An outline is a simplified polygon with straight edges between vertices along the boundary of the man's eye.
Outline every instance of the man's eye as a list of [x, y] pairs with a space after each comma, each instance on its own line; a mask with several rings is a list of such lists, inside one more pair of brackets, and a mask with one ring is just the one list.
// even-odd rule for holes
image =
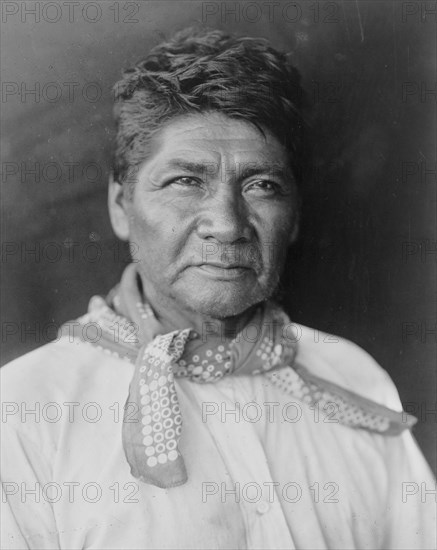
[[257, 180], [249, 183], [245, 188], [245, 190], [251, 192], [259, 194], [275, 194], [280, 190], [280, 186], [276, 183], [268, 180]]
[[183, 177], [179, 177], [172, 179], [169, 183], [171, 184], [175, 184], [187, 187], [192, 187], [198, 185], [199, 185], [199, 180], [195, 178], [188, 176], [181, 176]]

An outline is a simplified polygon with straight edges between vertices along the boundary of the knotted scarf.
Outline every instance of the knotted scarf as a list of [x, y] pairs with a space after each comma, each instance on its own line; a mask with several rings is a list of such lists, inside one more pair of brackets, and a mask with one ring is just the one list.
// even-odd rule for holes
[[91, 298], [88, 314], [78, 320], [80, 324], [97, 323], [100, 336], [98, 341], [92, 343], [105, 351], [135, 363], [135, 368], [126, 402], [122, 432], [123, 448], [133, 476], [144, 482], [163, 488], [175, 487], [187, 481], [186, 467], [178, 446], [183, 429], [175, 382], [175, 378], [184, 377], [195, 383], [217, 383], [224, 376], [264, 375], [288, 394], [313, 407], [318, 405], [321, 410], [330, 410], [329, 405], [335, 405], [337, 423], [386, 435], [396, 435], [413, 425], [417, 420], [411, 415], [397, 412], [314, 375], [295, 361], [297, 350], [297, 338], [291, 322], [283, 310], [271, 302], [265, 302], [257, 306], [248, 324], [232, 338], [200, 334], [189, 328], [165, 333], [149, 304], [145, 302], [139, 287], [139, 277], [135, 264], [130, 264], [126, 269], [118, 286], [110, 292], [106, 300], [98, 296]]

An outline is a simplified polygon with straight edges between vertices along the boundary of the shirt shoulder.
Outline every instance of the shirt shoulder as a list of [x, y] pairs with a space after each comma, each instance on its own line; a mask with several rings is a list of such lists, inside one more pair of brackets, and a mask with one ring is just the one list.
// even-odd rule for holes
[[315, 375], [326, 379], [362, 396], [393, 409], [401, 411], [402, 407], [396, 387], [387, 372], [362, 348], [348, 339], [333, 335], [302, 325], [296, 325], [298, 336], [298, 348], [296, 361]]
[[40, 347], [12, 361], [1, 368], [0, 372], [2, 392], [2, 401], [13, 402], [39, 402], [44, 403], [63, 400], [70, 401], [81, 396], [98, 381], [105, 384], [115, 380], [119, 380], [118, 384], [123, 383], [125, 377], [127, 382], [132, 375], [132, 366], [128, 363], [105, 353], [96, 346], [90, 343], [66, 336], [62, 336], [59, 340]]

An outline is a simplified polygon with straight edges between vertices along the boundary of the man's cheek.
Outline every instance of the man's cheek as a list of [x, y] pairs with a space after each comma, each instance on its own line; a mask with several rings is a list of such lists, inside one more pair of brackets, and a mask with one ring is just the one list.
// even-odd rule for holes
[[286, 253], [288, 239], [285, 235], [281, 235], [279, 239], [277, 235], [270, 239], [271, 240], [266, 240], [263, 244], [263, 259], [265, 266], [274, 269], [279, 267], [282, 263], [285, 257]]
[[147, 220], [137, 218], [133, 220], [132, 227], [132, 233], [138, 241], [138, 245], [145, 247], [149, 246], [149, 243], [156, 243], [157, 239], [159, 240], [159, 232], [156, 231], [156, 227]]

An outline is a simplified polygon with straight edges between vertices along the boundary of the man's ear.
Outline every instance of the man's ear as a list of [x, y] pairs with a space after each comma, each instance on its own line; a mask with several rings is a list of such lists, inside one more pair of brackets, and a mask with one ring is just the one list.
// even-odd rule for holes
[[129, 218], [126, 205], [126, 200], [123, 193], [123, 187], [121, 184], [114, 180], [112, 172], [109, 179], [108, 196], [108, 205], [110, 218], [112, 227], [117, 237], [124, 241], [128, 241], [130, 235], [129, 222]]

